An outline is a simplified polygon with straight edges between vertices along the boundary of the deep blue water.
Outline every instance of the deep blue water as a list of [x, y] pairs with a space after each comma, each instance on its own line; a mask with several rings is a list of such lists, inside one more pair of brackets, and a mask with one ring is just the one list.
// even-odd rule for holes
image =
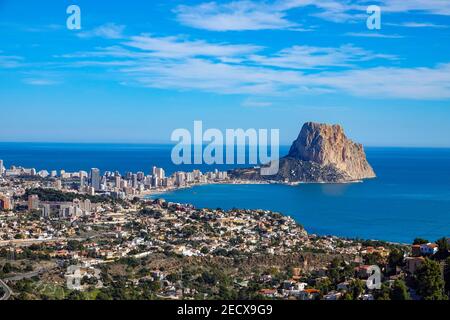
[[[88, 171], [92, 168], [99, 168], [102, 172], [107, 171], [118, 171], [123, 174], [128, 171], [135, 172], [142, 171], [150, 174], [152, 166], [162, 167], [170, 174], [176, 171], [191, 171], [194, 169], [200, 169], [204, 172], [209, 171], [214, 171], [214, 169], [227, 170], [237, 166], [219, 165], [214, 166], [204, 165], [174, 165], [171, 159], [171, 152], [173, 145], [153, 144], [102, 144], [64, 143], [10, 143], [0, 142], [0, 159], [4, 160], [4, 166], [9, 167], [12, 165], [28, 168], [34, 167], [38, 170], [59, 170], [63, 169], [69, 172], [74, 172], [82, 170]], [[282, 147], [281, 151], [287, 152], [287, 147]], [[192, 158], [195, 150], [192, 147]], [[241, 167], [246, 167], [249, 165], [241, 165]]]
[[[181, 202], [192, 203], [198, 207], [245, 208], [262, 208], [281, 212], [292, 216], [310, 232], [321, 234], [331, 234], [348, 237], [356, 237], [404, 242], [409, 242], [416, 237], [423, 237], [433, 240], [443, 236], [450, 236], [450, 149], [367, 148], [367, 155], [377, 174], [377, 179], [368, 180], [363, 183], [340, 185], [301, 185], [294, 187], [279, 185], [210, 185], [176, 191], [163, 195], [167, 200]], [[149, 173], [153, 165], [163, 167], [170, 173], [179, 170], [191, 170], [197, 167], [206, 172], [215, 168], [206, 165], [176, 166], [172, 164], [170, 157], [171, 145], [61, 144], [29, 143], [0, 143], [0, 159], [4, 160], [5, 166], [20, 165], [38, 169], [76, 171], [97, 167], [102, 170], [119, 171], [142, 171]], [[226, 169], [230, 166], [219, 166], [218, 169]], [[284, 147], [282, 153], [288, 150]]]
[[170, 201], [192, 203], [198, 207], [229, 208], [237, 207], [244, 208], [262, 208], [276, 211], [292, 216], [311, 233], [384, 240], [409, 243], [416, 237], [422, 237], [433, 241], [443, 236], [450, 236], [450, 149], [401, 149], [367, 148], [367, 155], [378, 176], [375, 180], [368, 180], [363, 183], [333, 185], [329, 184], [306, 184], [293, 187], [282, 185], [217, 185], [201, 186], [169, 193], [161, 196]]

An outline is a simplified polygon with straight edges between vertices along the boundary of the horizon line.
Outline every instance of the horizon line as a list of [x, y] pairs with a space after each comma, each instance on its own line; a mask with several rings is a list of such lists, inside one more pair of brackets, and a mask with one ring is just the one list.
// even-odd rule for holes
[[[107, 142], [101, 141], [97, 142], [89, 141], [72, 141], [68, 142], [58, 141], [0, 141], [0, 143], [11, 144], [60, 144], [73, 145], [77, 144], [88, 145], [96, 145], [94, 144], [103, 145], [167, 145], [179, 145], [175, 142]], [[421, 149], [450, 149], [450, 145], [446, 146], [440, 146], [408, 145], [386, 145], [362, 144], [364, 148], [388, 148]], [[283, 143], [278, 146], [282, 147], [290, 147], [292, 144], [292, 142], [288, 144]], [[256, 145], [244, 144], [244, 146], [252, 147]], [[209, 142], [202, 145], [203, 146], [209, 145]], [[191, 146], [199, 146], [195, 144], [191, 144]], [[234, 146], [242, 146], [241, 144], [237, 144]], [[226, 143], [224, 146], [228, 146]]]

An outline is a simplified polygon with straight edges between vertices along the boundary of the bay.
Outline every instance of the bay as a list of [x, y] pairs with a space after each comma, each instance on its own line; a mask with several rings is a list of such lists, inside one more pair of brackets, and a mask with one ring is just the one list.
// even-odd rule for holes
[[[377, 173], [377, 178], [354, 184], [303, 184], [294, 187], [283, 185], [214, 185], [200, 186], [159, 195], [169, 201], [191, 203], [198, 207], [219, 208], [258, 208], [276, 211], [293, 217], [311, 233], [403, 242], [410, 242], [416, 237], [423, 237], [433, 241], [442, 236], [450, 236], [450, 149], [390, 148], [366, 148], [367, 157]], [[87, 171], [94, 166], [103, 171], [135, 172], [142, 171], [149, 174], [153, 165], [165, 168], [169, 174], [179, 170], [188, 171], [199, 168], [203, 171], [226, 170], [237, 166], [223, 165], [216, 166], [200, 165], [189, 165], [177, 166], [173, 164], [170, 157], [172, 145], [126, 144], [75, 144], [53, 143], [0, 143], [0, 157], [7, 167], [14, 165], [46, 170]], [[281, 154], [286, 153], [289, 147], [282, 147]]]

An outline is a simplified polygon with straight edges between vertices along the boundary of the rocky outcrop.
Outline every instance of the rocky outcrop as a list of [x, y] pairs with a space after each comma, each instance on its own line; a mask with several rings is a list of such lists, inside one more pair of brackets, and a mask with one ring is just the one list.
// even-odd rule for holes
[[304, 161], [313, 162], [323, 166], [331, 165], [344, 173], [351, 179], [356, 180], [375, 177], [375, 173], [368, 162], [362, 145], [354, 142], [347, 138], [341, 125], [329, 125], [309, 122], [304, 124], [302, 129], [296, 141], [292, 145], [288, 157]]
[[298, 137], [294, 142], [291, 147], [288, 155], [280, 160], [278, 173], [272, 176], [261, 176], [259, 169], [240, 169], [229, 172], [231, 176], [238, 179], [261, 180], [270, 180], [288, 182], [342, 182], [353, 181], [375, 177], [375, 173], [368, 162], [362, 145], [354, 142], [347, 138], [341, 125], [331, 125], [309, 122], [304, 124]]

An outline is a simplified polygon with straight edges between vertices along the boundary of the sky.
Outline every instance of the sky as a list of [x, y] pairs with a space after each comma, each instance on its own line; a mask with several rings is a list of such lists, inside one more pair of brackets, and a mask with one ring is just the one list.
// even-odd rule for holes
[[[214, 1], [137, 0], [119, 1], [93, 0], [51, 1], [0, 0], [0, 141], [169, 143], [172, 131], [179, 128], [193, 129], [193, 121], [201, 120], [205, 129], [280, 129], [281, 144], [289, 144], [296, 138], [303, 123], [309, 121], [341, 124], [349, 137], [368, 146], [450, 147], [450, 0], [393, 0], [371, 1], [354, 0]], [[68, 5], [79, 5], [82, 29], [70, 30], [66, 27]], [[367, 26], [369, 4], [381, 7], [381, 30], [371, 30]]]

